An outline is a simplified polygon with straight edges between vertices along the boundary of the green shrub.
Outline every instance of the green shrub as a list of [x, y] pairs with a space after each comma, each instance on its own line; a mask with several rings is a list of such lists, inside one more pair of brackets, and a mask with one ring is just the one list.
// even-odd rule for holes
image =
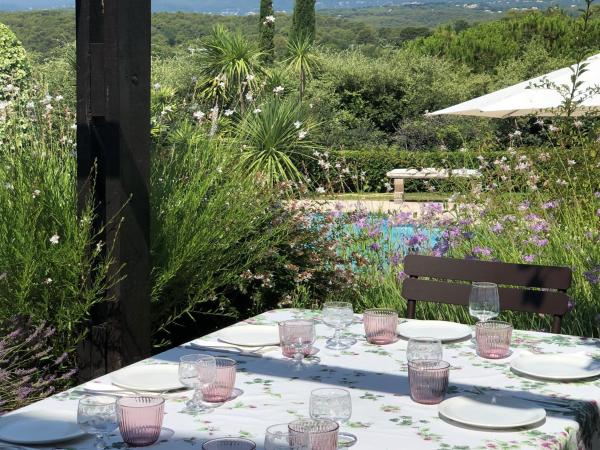
[[10, 85], [22, 90], [27, 84], [31, 71], [25, 50], [10, 29], [6, 26], [0, 23], [0, 100], [11, 96], [12, 89], [6, 89]]

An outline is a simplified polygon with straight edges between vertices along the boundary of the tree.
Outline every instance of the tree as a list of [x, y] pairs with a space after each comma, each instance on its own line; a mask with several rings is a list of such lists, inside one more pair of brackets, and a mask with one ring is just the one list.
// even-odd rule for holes
[[214, 101], [211, 117], [212, 121], [211, 136], [216, 135], [219, 112], [227, 101], [230, 107], [237, 103], [242, 114], [245, 109], [246, 96], [251, 95], [257, 84], [256, 75], [263, 73], [259, 61], [261, 54], [259, 50], [239, 33], [233, 34], [222, 26], [217, 25], [210, 36], [204, 42], [204, 48], [200, 54], [201, 70], [200, 91], [205, 98]]
[[263, 62], [267, 63], [271, 63], [274, 61], [275, 51], [274, 39], [275, 27], [275, 19], [273, 7], [273, 0], [261, 0], [260, 8], [259, 29], [260, 38], [259, 41]]
[[309, 37], [313, 41], [316, 35], [316, 21], [315, 6], [316, 0], [296, 0], [293, 13], [291, 37], [297, 38], [304, 36]]
[[9, 28], [0, 23], [0, 101], [5, 97], [2, 96], [10, 96], [14, 91], [14, 89], [21, 89], [25, 87], [31, 71], [27, 60], [27, 56], [25, 51], [16, 37]]
[[298, 74], [299, 78], [299, 88], [300, 100], [302, 100], [304, 93], [307, 81], [312, 78], [313, 72], [319, 68], [319, 61], [310, 35], [301, 34], [293, 37], [288, 43], [288, 56], [285, 61], [290, 69]]

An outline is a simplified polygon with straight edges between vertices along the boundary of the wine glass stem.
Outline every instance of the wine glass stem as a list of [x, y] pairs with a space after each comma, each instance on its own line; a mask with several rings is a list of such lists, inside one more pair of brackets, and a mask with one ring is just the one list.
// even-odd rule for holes
[[105, 450], [107, 447], [104, 441], [104, 436], [102, 433], [98, 433], [97, 435], [96, 433], [96, 441], [95, 446], [97, 450]]
[[201, 386], [197, 386], [194, 391], [194, 394], [192, 400], [193, 403], [198, 406], [202, 404], [203, 400], [203, 395], [202, 388]]
[[341, 328], [337, 327], [336, 326], [333, 338], [334, 342], [339, 343], [341, 339]]

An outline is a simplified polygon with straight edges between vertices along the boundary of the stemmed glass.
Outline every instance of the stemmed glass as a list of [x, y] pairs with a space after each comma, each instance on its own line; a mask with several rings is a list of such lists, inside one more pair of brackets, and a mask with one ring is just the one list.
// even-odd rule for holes
[[442, 360], [443, 352], [442, 344], [439, 339], [428, 337], [415, 337], [408, 340], [406, 354], [408, 363], [418, 360], [438, 361]]
[[288, 320], [279, 323], [280, 337], [282, 349], [284, 356], [293, 358], [297, 367], [300, 367], [304, 358], [310, 355], [313, 350], [313, 346], [316, 340], [315, 324], [313, 320]]
[[116, 409], [116, 398], [111, 396], [87, 396], [81, 398], [78, 403], [77, 422], [80, 428], [85, 432], [96, 436], [96, 448], [100, 450], [106, 449], [107, 446], [104, 441], [105, 436], [118, 429], [118, 423]]
[[500, 312], [500, 308], [498, 288], [497, 284], [485, 282], [474, 282], [472, 285], [469, 300], [469, 309], [470, 315], [476, 318], [480, 321], [486, 321], [498, 316]]
[[212, 383], [216, 377], [216, 359], [212, 356], [204, 354], [192, 354], [180, 357], [179, 370], [179, 380], [183, 385], [194, 389], [194, 395], [186, 404], [187, 410], [199, 413], [211, 412], [213, 408], [203, 405], [203, 395], [202, 390]]
[[[350, 392], [344, 389], [338, 388], [320, 388], [312, 391], [310, 396], [309, 409], [310, 417], [316, 420], [327, 419], [335, 421], [339, 424], [347, 422], [351, 418], [352, 412], [352, 406]], [[338, 435], [338, 443], [339, 447], [349, 447], [353, 445], [357, 442], [357, 437], [351, 433], [340, 432]]]
[[323, 305], [322, 312], [322, 319], [325, 324], [335, 329], [335, 332], [333, 337], [327, 340], [327, 344], [326, 347], [332, 349], [346, 349], [356, 342], [354, 339], [348, 338], [341, 339], [341, 333], [344, 328], [352, 323], [354, 319], [353, 312], [353, 307], [351, 303], [347, 302], [327, 302]]

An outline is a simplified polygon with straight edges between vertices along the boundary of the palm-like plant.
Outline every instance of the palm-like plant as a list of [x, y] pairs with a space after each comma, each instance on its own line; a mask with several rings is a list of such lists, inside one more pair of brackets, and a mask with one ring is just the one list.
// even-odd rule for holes
[[285, 62], [291, 70], [298, 74], [299, 78], [299, 87], [300, 99], [302, 100], [305, 90], [307, 81], [313, 77], [314, 72], [318, 70], [320, 66], [319, 60], [311, 35], [301, 34], [290, 39], [287, 46], [288, 56]]
[[201, 67], [200, 92], [203, 97], [212, 100], [214, 104], [212, 116], [214, 126], [218, 121], [218, 113], [221, 106], [226, 102], [237, 103], [243, 113], [245, 106], [245, 95], [257, 86], [256, 76], [262, 74], [263, 70], [260, 64], [261, 51], [255, 45], [247, 40], [239, 33], [232, 33], [222, 26], [218, 24], [204, 43], [204, 47], [199, 57]]
[[291, 158], [315, 147], [310, 143], [309, 134], [312, 126], [307, 120], [305, 111], [297, 101], [291, 100], [283, 100], [275, 97], [261, 107], [261, 112], [247, 114], [240, 123], [238, 138], [242, 146], [243, 151], [241, 161], [244, 170], [252, 174], [260, 174], [272, 185], [278, 182], [299, 180], [303, 177]]

